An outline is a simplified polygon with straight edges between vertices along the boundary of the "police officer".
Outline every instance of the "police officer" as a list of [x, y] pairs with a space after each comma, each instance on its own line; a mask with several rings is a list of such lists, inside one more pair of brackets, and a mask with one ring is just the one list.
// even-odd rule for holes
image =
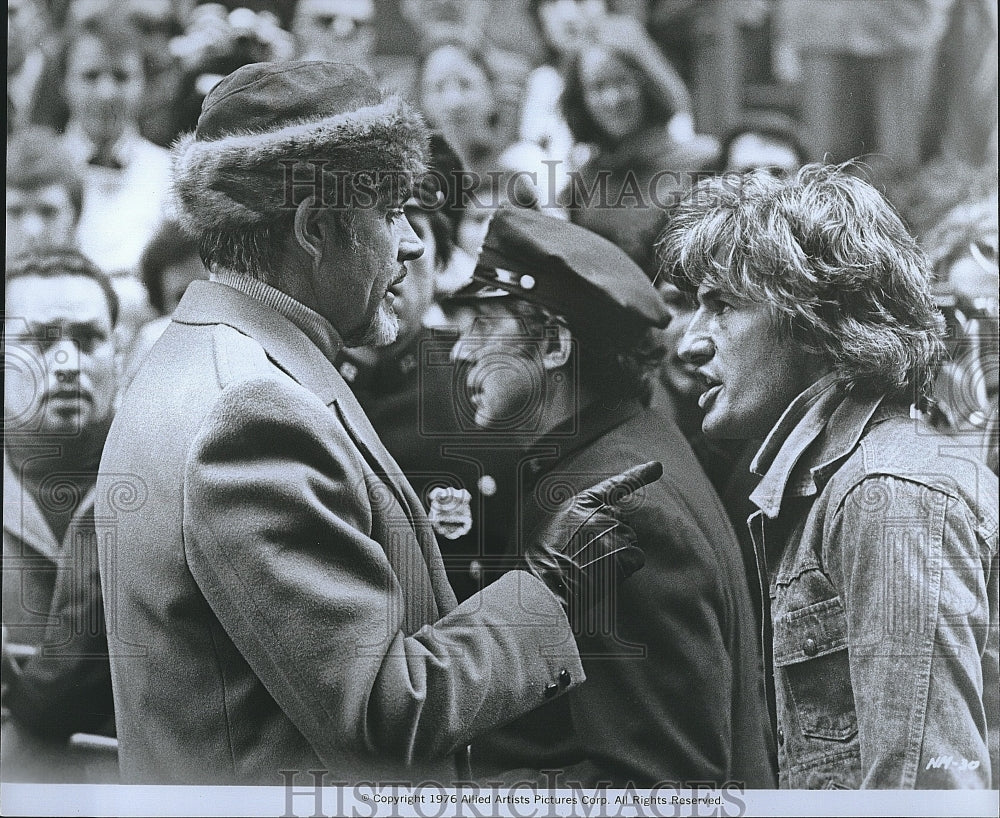
[[662, 782], [739, 782], [755, 788], [774, 787], [759, 651], [745, 571], [733, 530], [714, 490], [674, 422], [650, 407], [650, 377], [662, 354], [656, 330], [669, 320], [665, 305], [641, 269], [620, 249], [590, 231], [538, 212], [502, 208], [493, 217], [471, 281], [450, 300], [460, 310], [460, 337], [451, 357], [465, 368], [465, 404], [479, 427], [519, 435], [526, 444], [518, 473], [518, 509], [511, 523], [511, 553], [516, 553], [527, 534], [581, 487], [639, 460], [655, 458], [664, 464], [664, 478], [635, 495], [622, 514], [641, 538], [648, 556], [645, 570], [627, 580], [615, 598], [609, 598], [577, 635], [589, 682], [476, 745], [473, 771], [491, 777], [509, 769], [564, 770], [567, 778], [559, 787], [573, 784], [653, 787]]
[[408, 221], [426, 248], [422, 256], [409, 262], [407, 278], [392, 287], [393, 308], [400, 322], [396, 342], [384, 347], [343, 348], [336, 363], [382, 441], [419, 496], [435, 530], [449, 578], [459, 600], [481, 589], [482, 563], [501, 552], [515, 483], [511, 466], [520, 451], [508, 441], [496, 439], [461, 415], [461, 404], [454, 401], [456, 373], [448, 358], [456, 333], [435, 298], [442, 277], [459, 275], [456, 268], [468, 263], [459, 280], [469, 277], [473, 260], [455, 248], [464, 208], [459, 182], [463, 172], [460, 159], [440, 133], [432, 134], [429, 170], [404, 206]]

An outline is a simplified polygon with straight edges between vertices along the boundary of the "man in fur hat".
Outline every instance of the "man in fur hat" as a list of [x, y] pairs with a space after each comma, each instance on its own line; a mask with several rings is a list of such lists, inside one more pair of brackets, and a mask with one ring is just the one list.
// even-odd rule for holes
[[578, 685], [584, 677], [571, 629], [617, 577], [629, 575], [642, 560], [630, 529], [616, 522], [606, 504], [658, 476], [659, 464], [647, 464], [578, 496], [539, 535], [526, 557], [527, 571], [513, 571], [457, 607], [432, 530], [417, 498], [332, 363], [341, 345], [390, 344], [397, 334], [392, 291], [424, 248], [402, 212], [412, 176], [422, 171], [427, 136], [420, 118], [396, 97], [383, 95], [362, 70], [333, 62], [246, 65], [222, 81], [205, 100], [196, 131], [175, 147], [174, 184], [178, 216], [198, 239], [213, 280], [192, 284], [126, 395], [107, 442], [98, 487], [97, 514], [111, 529], [100, 541], [123, 777], [126, 782], [309, 784], [324, 771], [323, 783], [390, 780], [455, 782], [469, 740]]

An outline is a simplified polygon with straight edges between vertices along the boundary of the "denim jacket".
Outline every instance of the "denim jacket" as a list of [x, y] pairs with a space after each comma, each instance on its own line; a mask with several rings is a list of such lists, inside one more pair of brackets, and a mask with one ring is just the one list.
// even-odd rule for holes
[[997, 478], [975, 457], [889, 401], [846, 396], [828, 375], [795, 400], [763, 444], [751, 469], [764, 476], [751, 498], [759, 509], [749, 520], [757, 551], [765, 560], [771, 604], [764, 628], [765, 654], [773, 663], [773, 711], [778, 742], [779, 784], [782, 788], [916, 788], [997, 787], [1000, 698], [998, 632]]

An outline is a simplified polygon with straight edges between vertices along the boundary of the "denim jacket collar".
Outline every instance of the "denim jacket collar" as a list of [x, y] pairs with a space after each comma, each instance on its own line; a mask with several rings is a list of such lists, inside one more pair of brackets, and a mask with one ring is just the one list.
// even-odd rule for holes
[[831, 372], [801, 393], [789, 406], [767, 437], [751, 464], [751, 471], [763, 477], [749, 499], [770, 519], [778, 517], [784, 497], [808, 497], [817, 493], [833, 471], [832, 467], [853, 451], [870, 421], [883, 400], [882, 396], [863, 398], [847, 395], [838, 387], [835, 374]]

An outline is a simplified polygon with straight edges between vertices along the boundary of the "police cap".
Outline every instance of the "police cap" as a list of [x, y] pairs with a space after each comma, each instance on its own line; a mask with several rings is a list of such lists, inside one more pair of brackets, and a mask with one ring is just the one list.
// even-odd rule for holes
[[542, 307], [565, 318], [571, 329], [585, 335], [602, 335], [626, 328], [632, 332], [652, 327], [665, 327], [670, 318], [663, 301], [640, 267], [620, 248], [591, 231], [569, 222], [534, 210], [502, 206], [493, 215], [471, 280], [449, 298], [448, 303], [467, 303], [502, 297], [515, 297]]

